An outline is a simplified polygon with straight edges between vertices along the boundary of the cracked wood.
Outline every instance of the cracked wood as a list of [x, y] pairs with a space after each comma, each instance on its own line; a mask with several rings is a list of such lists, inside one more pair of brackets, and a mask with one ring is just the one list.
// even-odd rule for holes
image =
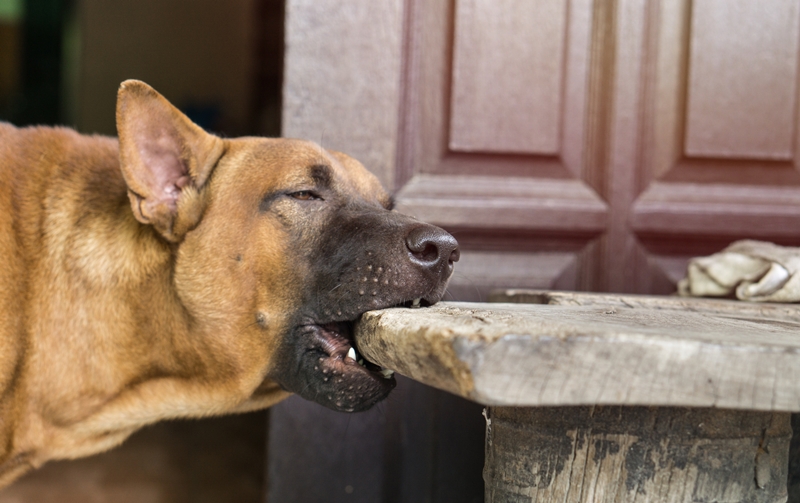
[[800, 309], [794, 306], [761, 304], [714, 300], [537, 292], [512, 292], [504, 295], [505, 300], [534, 300], [540, 304], [495, 304], [441, 303], [433, 307], [413, 310], [398, 308], [366, 313], [356, 328], [357, 350], [371, 361], [419, 381], [487, 405], [534, 406], [578, 405], [644, 405], [712, 407], [769, 411], [800, 411]]
[[790, 414], [781, 413], [664, 407], [609, 407], [489, 408], [487, 414], [486, 466], [484, 473], [486, 484], [486, 501], [492, 503], [586, 502], [599, 503], [634, 503], [724, 502], [776, 503], [786, 501], [787, 458], [791, 433]]

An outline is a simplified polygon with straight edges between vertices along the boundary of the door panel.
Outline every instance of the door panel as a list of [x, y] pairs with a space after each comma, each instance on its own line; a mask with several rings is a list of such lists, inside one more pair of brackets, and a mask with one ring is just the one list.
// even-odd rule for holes
[[560, 141], [565, 39], [566, 3], [560, 0], [532, 2], [528, 0], [465, 0], [456, 4], [452, 96], [452, 119], [450, 123], [449, 148], [454, 151], [556, 155], [559, 151]]
[[793, 0], [771, 1], [767, 10], [762, 2], [747, 0], [706, 0], [694, 2], [691, 7], [691, 27], [689, 35], [689, 66], [685, 153], [687, 157], [791, 160], [793, 155], [795, 111], [795, 96], [797, 88], [797, 60], [799, 12], [797, 2]]
[[[554, 163], [561, 177], [581, 177], [586, 163], [582, 150], [587, 124], [585, 113], [593, 97], [589, 95], [589, 52], [592, 17], [591, 0], [576, 0], [566, 7], [537, 8], [542, 2], [483, 1], [482, 9], [466, 8], [482, 2], [477, 0], [455, 3], [412, 0], [409, 4], [410, 15], [406, 64], [410, 71], [406, 76], [401, 138], [406, 144], [399, 157], [400, 183], [417, 173], [438, 173], [443, 165], [476, 162], [483, 166], [481, 174], [551, 177]], [[517, 41], [519, 33], [497, 34], [487, 40], [486, 32], [471, 26], [481, 26], [491, 11], [498, 29], [503, 28], [505, 18], [516, 18], [514, 29], [540, 34]], [[546, 34], [547, 38], [557, 40], [546, 44], [547, 51], [528, 49], [526, 54], [516, 54], [518, 44], [537, 41]], [[520, 13], [508, 9], [517, 3], [528, 6]], [[458, 152], [490, 154], [470, 159]], [[504, 165], [500, 173], [493, 170], [495, 163]], [[498, 128], [512, 133], [499, 135]], [[549, 17], [544, 20], [536, 16], [540, 13]], [[492, 53], [487, 52], [486, 44], [492, 46]]]

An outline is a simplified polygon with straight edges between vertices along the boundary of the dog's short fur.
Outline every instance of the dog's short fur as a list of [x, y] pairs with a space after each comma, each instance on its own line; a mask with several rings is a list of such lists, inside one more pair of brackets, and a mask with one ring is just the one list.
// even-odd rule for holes
[[340, 411], [364, 410], [385, 397], [395, 384], [370, 363], [362, 366], [346, 356], [352, 343], [351, 322], [367, 310], [403, 304], [419, 297], [429, 304], [440, 300], [458, 254], [456, 240], [440, 229], [390, 211], [391, 201], [376, 179], [354, 159], [301, 140], [252, 138], [222, 139], [202, 131], [144, 82], [126, 81], [119, 90], [117, 112], [119, 139], [83, 136], [65, 128], [17, 128], [0, 122], [0, 392], [0, 486], [50, 459], [81, 457], [116, 446], [139, 427], [166, 418], [195, 417], [258, 409], [272, 405], [292, 392]]

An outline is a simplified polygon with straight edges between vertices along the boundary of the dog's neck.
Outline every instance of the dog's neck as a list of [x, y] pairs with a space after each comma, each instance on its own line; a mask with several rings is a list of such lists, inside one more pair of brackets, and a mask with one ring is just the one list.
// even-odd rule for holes
[[[47, 458], [76, 455], [76, 444], [96, 453], [118, 443], [139, 427], [168, 417], [184, 417], [262, 408], [287, 396], [254, 368], [245, 368], [214, 340], [232, 327], [201, 322], [184, 308], [174, 286], [175, 245], [161, 238], [152, 227], [139, 223], [132, 214], [126, 186], [119, 169], [116, 139], [87, 138], [63, 129], [60, 133], [71, 138], [53, 149], [70, 145], [71, 151], [58, 156], [66, 161], [59, 165], [31, 162], [32, 171], [20, 175], [19, 184], [34, 184], [42, 199], [14, 201], [23, 208], [19, 215], [38, 216], [37, 227], [25, 226], [26, 234], [17, 236], [31, 276], [25, 282], [32, 290], [24, 293], [31, 301], [26, 314], [24, 362], [30, 393], [37, 394], [34, 400], [27, 397], [20, 438], [22, 450], [39, 449], [43, 430], [49, 437]], [[68, 376], [81, 381], [58, 389], [47, 385]], [[70, 170], [71, 163], [90, 163], [92, 170]], [[81, 194], [81, 198], [66, 198], [66, 194]], [[77, 190], [63, 191], [64, 183]]]

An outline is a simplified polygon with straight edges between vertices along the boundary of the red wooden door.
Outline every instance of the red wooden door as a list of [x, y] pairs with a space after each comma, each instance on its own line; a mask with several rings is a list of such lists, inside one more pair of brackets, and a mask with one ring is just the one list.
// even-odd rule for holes
[[410, 4], [410, 23], [405, 97], [397, 171], [399, 208], [456, 232], [465, 251], [451, 291], [461, 299], [483, 298], [492, 287], [533, 287], [670, 294], [689, 256], [716, 251], [736, 238], [747, 237], [797, 244], [800, 213], [800, 176], [796, 164], [797, 113], [798, 3], [793, 0], [765, 3], [752, 0], [594, 2], [590, 1], [462, 0], [455, 2], [419, 2]]

